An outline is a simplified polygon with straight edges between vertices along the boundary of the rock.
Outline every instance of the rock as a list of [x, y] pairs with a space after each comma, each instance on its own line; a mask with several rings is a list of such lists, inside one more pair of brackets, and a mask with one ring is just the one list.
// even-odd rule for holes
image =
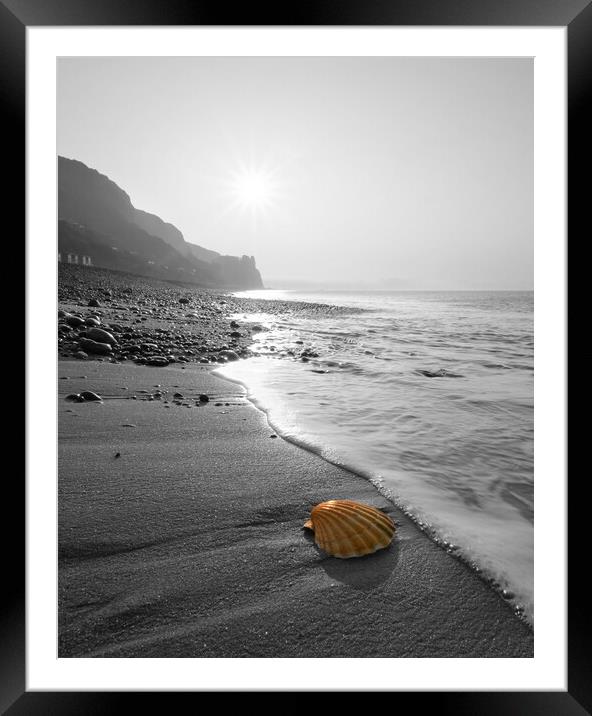
[[210, 400], [208, 395], [204, 394], [200, 394], [199, 397], [199, 402], [202, 403], [206, 403]]
[[103, 399], [98, 394], [92, 391], [83, 391], [80, 395], [80, 397], [82, 397], [84, 401], [100, 401]]
[[74, 357], [80, 360], [84, 360], [88, 358], [88, 354], [84, 351], [80, 350], [74, 353]]
[[101, 355], [108, 355], [112, 352], [112, 347], [108, 343], [98, 342], [93, 340], [89, 338], [81, 338], [79, 342], [79, 348], [86, 352]]
[[224, 358], [225, 360], [230, 361], [234, 361], [239, 360], [239, 356], [238, 355], [235, 351], [229, 350], [223, 350], [220, 352], [220, 356]]
[[101, 305], [97, 299], [95, 298], [91, 298], [93, 299], [90, 299], [87, 305], [89, 307], [100, 307]]
[[190, 303], [190, 299], [183, 297], [179, 299], [179, 303], [182, 304], [188, 304]]
[[233, 328], [239, 328], [239, 323], [234, 320], [233, 319], [230, 323], [230, 327]]
[[84, 320], [80, 317], [69, 314], [65, 316], [65, 322], [70, 326], [74, 327], [78, 327], [84, 324]]
[[237, 331], [234, 331], [230, 333], [230, 337], [233, 338], [238, 338], [242, 337], [242, 335], [241, 333]]
[[85, 324], [88, 326], [93, 327], [93, 326], [97, 327], [100, 325], [100, 321], [97, 317], [90, 316], [85, 319]]
[[86, 337], [98, 342], [102, 343], [106, 343], [112, 345], [116, 345], [118, 342], [112, 334], [107, 331], [96, 327], [92, 327], [86, 331]]
[[184, 397], [182, 393], [178, 392], [176, 392], [175, 394], [174, 392], [173, 398], [180, 399], [182, 399]]
[[73, 394], [75, 393], [71, 394], [70, 394], [65, 397], [65, 400], [69, 402], [84, 402], [84, 398], [79, 394]]
[[167, 366], [169, 362], [167, 358], [163, 356], [156, 355], [146, 357], [146, 364], [150, 366], [163, 367]]

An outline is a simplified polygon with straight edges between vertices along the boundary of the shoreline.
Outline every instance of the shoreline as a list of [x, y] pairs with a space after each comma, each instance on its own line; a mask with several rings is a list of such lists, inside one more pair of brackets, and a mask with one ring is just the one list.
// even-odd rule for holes
[[321, 450], [306, 442], [298, 440], [286, 434], [276, 427], [271, 420], [267, 409], [259, 404], [255, 399], [250, 397], [248, 386], [240, 380], [224, 375], [220, 372], [221, 366], [216, 367], [212, 366], [211, 370], [215, 376], [239, 386], [245, 391], [246, 398], [253, 407], [264, 415], [271, 430], [275, 431], [281, 439], [337, 468], [369, 483], [379, 495], [412, 522], [417, 529], [441, 549], [472, 571], [484, 584], [501, 598], [505, 600], [516, 618], [524, 624], [534, 633], [534, 625], [528, 617], [521, 605], [515, 605], [510, 597], [506, 597], [508, 590], [497, 583], [494, 577], [484, 570], [458, 548], [450, 549], [449, 543], [433, 528], [428, 524], [423, 522], [414, 514], [403, 505], [399, 504], [395, 498], [372, 474], [341, 463], [324, 455]]
[[[440, 548], [366, 480], [284, 440], [271, 440], [266, 415], [245, 399], [244, 391], [204, 366], [157, 368], [60, 360], [60, 399], [73, 388], [103, 390], [103, 403], [73, 404], [60, 400], [60, 643], [59, 656], [467, 657], [532, 657], [533, 633], [477, 574]], [[398, 529], [392, 547], [358, 560], [338, 560], [322, 554], [301, 528], [313, 504], [336, 497], [355, 498], [385, 509], [395, 520]], [[205, 407], [166, 406], [148, 398], [155, 385], [189, 394], [207, 390], [213, 396]], [[125, 400], [132, 391], [141, 399]]]

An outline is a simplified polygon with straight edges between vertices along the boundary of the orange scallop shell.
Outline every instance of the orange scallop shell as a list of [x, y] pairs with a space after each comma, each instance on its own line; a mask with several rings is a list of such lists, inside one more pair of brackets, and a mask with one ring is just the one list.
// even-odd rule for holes
[[395, 530], [395, 525], [389, 516], [372, 506], [350, 500], [332, 500], [316, 505], [311, 511], [311, 517], [303, 527], [313, 530], [316, 544], [327, 553], [339, 558], [348, 558], [366, 555], [386, 547], [391, 543]]

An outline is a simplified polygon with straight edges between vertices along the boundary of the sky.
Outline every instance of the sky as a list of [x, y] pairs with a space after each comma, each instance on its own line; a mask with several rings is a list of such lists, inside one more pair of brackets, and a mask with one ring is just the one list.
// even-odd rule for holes
[[276, 288], [480, 289], [533, 289], [533, 63], [523, 58], [284, 57], [60, 58], [58, 62], [58, 154], [81, 161], [106, 175], [127, 192], [136, 208], [155, 213], [181, 230], [187, 241], [230, 255], [254, 255], [266, 286]]

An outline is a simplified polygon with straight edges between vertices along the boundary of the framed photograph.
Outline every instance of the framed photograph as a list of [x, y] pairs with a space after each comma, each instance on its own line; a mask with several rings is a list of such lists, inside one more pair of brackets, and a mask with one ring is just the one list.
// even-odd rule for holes
[[584, 530], [575, 483], [567, 510], [567, 230], [579, 232], [586, 185], [567, 178], [576, 177], [586, 161], [592, 13], [588, 2], [455, 5], [450, 3], [316, 5], [270, 15], [251, 8], [225, 19], [205, 3], [90, 3], [1, 0], [5, 136], [11, 137], [7, 206], [26, 223], [27, 422], [25, 588], [20, 553], [10, 583], [15, 593], [3, 613], [2, 707], [10, 714], [112, 710], [125, 698], [105, 691], [396, 691], [433, 700], [452, 713], [585, 713], [592, 707], [587, 671], [587, 623], [577, 565], [570, 570], [568, 621], [567, 537], [575, 565]]

